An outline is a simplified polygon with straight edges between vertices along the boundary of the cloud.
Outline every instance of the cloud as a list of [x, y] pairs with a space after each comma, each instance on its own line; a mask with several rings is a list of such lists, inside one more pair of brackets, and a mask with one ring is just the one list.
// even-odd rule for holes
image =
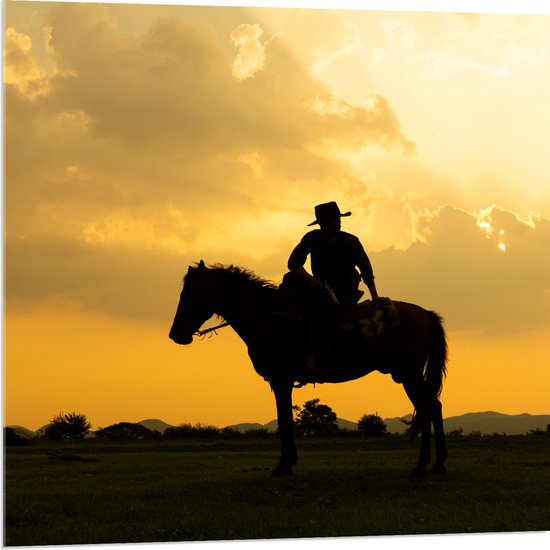
[[550, 248], [550, 220], [533, 216], [526, 222], [513, 213], [494, 206], [477, 213], [468, 212], [448, 204], [435, 211], [419, 217], [425, 242], [415, 241], [406, 249], [389, 248], [371, 255], [380, 292], [396, 299], [415, 302], [430, 309], [435, 309], [443, 315], [450, 329], [486, 334], [511, 334], [546, 325], [550, 320], [550, 259], [547, 252]]
[[[534, 216], [528, 220], [522, 220], [513, 213], [493, 206], [482, 212], [468, 212], [448, 204], [435, 211], [418, 215], [425, 241], [417, 240], [405, 248], [390, 247], [369, 253], [375, 272], [379, 292], [398, 300], [413, 302], [442, 314], [448, 329], [483, 335], [518, 334], [550, 323], [550, 260], [547, 254], [550, 243], [550, 220]], [[72, 308], [104, 312], [121, 317], [134, 317], [146, 320], [168, 321], [173, 313], [182, 277], [189, 263], [203, 258], [209, 263], [221, 262], [241, 265], [277, 282], [281, 280], [287, 257], [295, 242], [273, 236], [276, 245], [269, 254], [255, 258], [245, 249], [224, 248], [222, 242], [207, 249], [194, 249], [184, 256], [166, 254], [164, 250], [153, 247], [147, 250], [94, 243], [84, 247], [70, 239], [14, 243], [8, 239], [6, 253], [10, 263], [6, 278], [8, 304], [11, 308], [43, 301], [61, 305], [70, 303]], [[504, 251], [498, 246], [502, 241], [506, 246]]]
[[[376, 63], [399, 62], [414, 68], [427, 80], [449, 80], [457, 77], [464, 72], [477, 73], [499, 79], [509, 76], [513, 73], [537, 70], [548, 61], [550, 52], [550, 41], [548, 37], [549, 19], [543, 16], [518, 17], [513, 15], [453, 14], [435, 14], [409, 15], [381, 20], [380, 27], [384, 41], [383, 47], [374, 48], [373, 58]], [[433, 23], [440, 31], [433, 36], [425, 35], [424, 24], [431, 18], [438, 18]], [[506, 36], [506, 44], [501, 40]]]
[[[236, 263], [279, 281], [291, 249], [306, 229], [314, 204], [332, 199], [355, 212], [347, 226], [362, 237], [379, 232], [389, 242], [404, 242], [408, 232], [411, 246], [370, 252], [381, 293], [400, 299], [411, 300], [442, 312], [450, 328], [501, 333], [548, 323], [548, 219], [521, 220], [513, 212], [495, 207], [478, 213], [439, 205], [455, 199], [448, 181], [412, 156], [416, 145], [402, 131], [399, 118], [387, 96], [374, 91], [358, 105], [341, 97], [311, 69], [354, 44], [352, 29], [339, 18], [326, 44], [316, 38], [306, 63], [291, 50], [301, 18], [288, 16], [286, 34], [251, 21], [220, 33], [212, 21], [171, 15], [152, 20], [142, 34], [121, 32], [107, 6], [69, 4], [47, 7], [49, 65], [42, 65], [33, 52], [33, 41], [18, 31], [10, 31], [12, 75], [6, 87], [6, 290], [8, 307], [40, 301], [67, 301], [75, 307], [146, 319], [170, 318], [186, 265], [202, 258], [209, 263]], [[47, 82], [49, 86], [33, 98], [22, 92], [22, 82]], [[418, 47], [411, 34], [399, 47], [410, 52]], [[236, 59], [241, 63], [242, 80], [233, 75]], [[484, 221], [494, 228], [490, 234], [479, 223]]]
[[404, 21], [397, 19], [384, 19], [380, 23], [388, 48], [397, 53], [400, 52], [405, 53], [415, 49], [419, 41], [419, 39], [412, 25]]
[[[281, 224], [281, 238], [288, 238], [303, 221], [320, 196], [342, 193], [341, 189], [361, 185], [344, 160], [332, 154], [335, 147], [350, 151], [371, 147], [391, 150], [401, 156], [414, 146], [402, 133], [397, 115], [386, 97], [374, 94], [368, 108], [341, 101], [296, 58], [280, 33], [263, 44], [263, 68], [244, 80], [234, 78], [231, 65], [244, 53], [230, 46], [230, 33], [223, 35], [205, 19], [171, 15], [153, 19], [142, 34], [122, 32], [106, 5], [67, 4], [42, 7], [49, 59], [40, 66], [29, 39], [8, 26], [12, 48], [27, 60], [17, 63], [19, 79], [6, 85], [6, 215], [9, 246], [8, 271], [22, 243], [40, 243], [45, 248], [72, 240], [82, 264], [93, 262], [99, 246], [162, 251], [168, 254], [185, 254], [216, 247], [223, 240], [224, 249], [238, 252], [243, 243], [254, 257], [271, 254], [277, 245], [260, 237], [273, 231], [274, 224]], [[46, 74], [50, 84], [46, 92], [32, 100], [20, 92], [20, 84]], [[259, 63], [259, 25], [250, 24], [233, 28], [255, 48], [246, 50]], [[365, 188], [357, 195], [358, 199], [370, 192]]]
[[[186, 265], [203, 257], [209, 262], [237, 262], [273, 277], [281, 275], [275, 265], [285, 266], [289, 248], [310, 219], [312, 206], [326, 193], [328, 200], [355, 185], [357, 201], [371, 192], [334, 151], [338, 147], [352, 151], [371, 146], [394, 151], [398, 156], [410, 151], [412, 144], [402, 133], [397, 115], [386, 98], [375, 94], [367, 108], [341, 101], [294, 56], [280, 32], [260, 45], [260, 24], [235, 25], [232, 33], [222, 34], [205, 19], [171, 15], [153, 19], [142, 34], [121, 32], [107, 5], [67, 4], [43, 7], [44, 31], [49, 40], [41, 58], [34, 55], [32, 38], [8, 26], [11, 73], [6, 85], [6, 217], [7, 297], [9, 305], [26, 300], [62, 300], [118, 315], [161, 316], [157, 300], [143, 297], [156, 284], [161, 294], [165, 278], [176, 272], [178, 281]], [[248, 79], [235, 79], [232, 66], [248, 58]], [[29, 83], [48, 81], [48, 87], [31, 98]], [[231, 36], [239, 40], [240, 50], [229, 47]], [[142, 304], [136, 305], [135, 296], [141, 296]]]
[[264, 32], [258, 24], [251, 25], [247, 24], [242, 24], [229, 34], [234, 43], [239, 49], [238, 53], [233, 62], [232, 69], [233, 76], [239, 80], [243, 80], [252, 77], [259, 70], [263, 67], [265, 57], [264, 48], [259, 39]]
[[32, 39], [27, 35], [20, 32], [13, 28], [7, 28], [5, 33], [4, 70], [4, 82], [15, 87], [26, 99], [33, 100], [42, 95], [46, 95], [49, 91], [49, 83], [46, 72], [40, 65], [36, 58], [32, 55]]

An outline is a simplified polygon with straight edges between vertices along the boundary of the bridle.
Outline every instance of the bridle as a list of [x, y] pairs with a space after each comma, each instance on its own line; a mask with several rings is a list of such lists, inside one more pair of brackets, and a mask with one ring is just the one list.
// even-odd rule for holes
[[225, 322], [213, 327], [203, 330], [199, 330], [193, 333], [193, 335], [205, 338], [208, 333], [211, 337], [213, 333], [217, 335], [217, 329], [223, 328], [229, 326], [229, 322]]
[[[216, 326], [201, 330], [197, 330], [193, 332], [193, 336], [198, 336], [204, 339], [208, 334], [210, 338], [213, 334], [217, 334], [216, 330], [229, 326], [229, 322], [224, 322]], [[204, 284], [202, 280], [196, 280], [194, 283], [195, 287], [198, 287], [207, 298], [210, 303], [212, 302], [210, 294], [204, 287]], [[201, 266], [194, 269], [202, 270]]]

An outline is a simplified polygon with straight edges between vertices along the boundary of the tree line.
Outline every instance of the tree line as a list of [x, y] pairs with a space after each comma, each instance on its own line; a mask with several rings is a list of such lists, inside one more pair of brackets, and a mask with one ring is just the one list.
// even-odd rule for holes
[[[138, 423], [122, 422], [92, 431], [92, 426], [85, 414], [73, 412], [67, 414], [60, 412], [48, 423], [40, 437], [50, 441], [81, 440], [91, 436], [97, 439], [109, 441], [137, 441], [193, 439], [234, 438], [259, 438], [273, 436], [266, 428], [252, 429], [242, 432], [233, 428], [219, 428], [209, 425], [184, 423], [177, 426], [169, 427], [162, 433], [157, 430], [152, 430]], [[347, 430], [339, 428], [336, 414], [330, 406], [320, 403], [319, 398], [304, 402], [303, 407], [293, 406], [296, 414], [295, 427], [297, 434], [306, 437], [316, 437], [342, 435], [371, 436], [379, 436], [387, 434], [387, 426], [378, 414], [365, 414], [358, 421], [356, 430]], [[9, 434], [12, 438], [15, 434]]]
[[[157, 430], [152, 430], [138, 423], [120, 422], [92, 432], [92, 426], [85, 414], [76, 412], [65, 414], [61, 412], [54, 417], [46, 427], [41, 437], [49, 441], [80, 440], [91, 436], [99, 440], [112, 441], [141, 441], [164, 440], [232, 438], [265, 438], [275, 435], [264, 428], [252, 429], [242, 432], [233, 428], [220, 428], [210, 425], [186, 423], [169, 427], [162, 433]], [[305, 402], [303, 406], [294, 406], [295, 416], [295, 429], [298, 436], [307, 437], [343, 436], [376, 437], [388, 435], [387, 426], [378, 414], [364, 414], [357, 422], [357, 428], [353, 430], [342, 429], [338, 425], [337, 416], [330, 406], [320, 403], [320, 399], [314, 399]], [[5, 428], [5, 445], [23, 445], [28, 441], [15, 433], [13, 429]], [[463, 436], [463, 431], [461, 428], [445, 434], [450, 437]], [[536, 429], [535, 432], [550, 434], [550, 423], [545, 431]]]

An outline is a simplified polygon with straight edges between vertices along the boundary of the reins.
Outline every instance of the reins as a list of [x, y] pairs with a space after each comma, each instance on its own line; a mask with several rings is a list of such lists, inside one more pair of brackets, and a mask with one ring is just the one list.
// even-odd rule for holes
[[229, 324], [228, 322], [225, 322], [221, 324], [214, 327], [213, 327], [195, 332], [194, 335], [196, 335], [200, 337], [204, 337], [208, 334], [212, 333], [217, 334], [216, 330], [230, 325]]

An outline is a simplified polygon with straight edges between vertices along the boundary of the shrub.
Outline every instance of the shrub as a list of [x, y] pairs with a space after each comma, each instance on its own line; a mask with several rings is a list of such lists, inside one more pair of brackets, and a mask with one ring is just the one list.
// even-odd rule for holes
[[255, 429], [250, 429], [245, 431], [244, 433], [244, 437], [253, 439], [255, 438], [259, 438], [263, 439], [269, 437], [270, 433], [269, 432], [266, 428], [259, 428]]
[[45, 430], [44, 434], [46, 438], [51, 440], [72, 439], [82, 439], [90, 433], [91, 425], [84, 414], [72, 412], [74, 413], [63, 414], [62, 412], [53, 418]]
[[382, 418], [377, 414], [364, 415], [359, 419], [358, 424], [358, 430], [365, 436], [379, 436], [387, 434], [387, 427]]
[[138, 423], [122, 422], [100, 429], [94, 433], [97, 438], [113, 441], [132, 441], [151, 440], [159, 437], [161, 432], [153, 431]]
[[28, 439], [17, 433], [15, 429], [8, 427], [4, 427], [4, 442], [5, 446], [23, 446], [28, 444]]
[[164, 433], [164, 437], [168, 439], [192, 439], [196, 438], [201, 439], [213, 439], [219, 437], [221, 431], [217, 428], [215, 426], [198, 424], [192, 425], [189, 423], [185, 423], [174, 427], [167, 428]]
[[328, 405], [320, 404], [318, 398], [306, 402], [302, 408], [297, 407], [299, 411], [295, 422], [295, 426], [298, 433], [307, 436], [323, 436], [336, 434], [338, 431], [337, 416]]

